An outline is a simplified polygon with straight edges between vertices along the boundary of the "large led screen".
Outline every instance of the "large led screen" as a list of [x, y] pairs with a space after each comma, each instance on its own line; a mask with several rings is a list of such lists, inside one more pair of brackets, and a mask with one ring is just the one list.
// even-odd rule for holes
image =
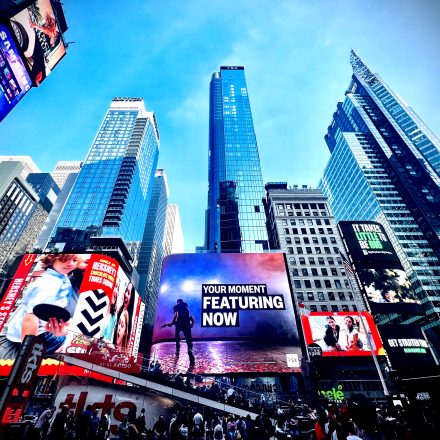
[[5, 117], [17, 104], [30, 89], [32, 86], [32, 82], [23, 63], [18, 50], [9, 31], [4, 25], [0, 23], [0, 121], [2, 121]]
[[301, 317], [306, 345], [317, 344], [321, 347], [324, 356], [372, 356], [372, 350], [377, 354], [384, 354], [381, 340], [375, 324], [370, 314], [366, 312], [361, 312], [359, 317], [359, 314], [355, 312], [339, 312], [335, 313], [315, 312], [311, 312], [309, 316], [303, 316]]
[[46, 354], [63, 353], [85, 357], [90, 361], [108, 366], [133, 362], [129, 357], [137, 355], [140, 337], [144, 307], [140, 298], [130, 281], [115, 259], [99, 254], [27, 254], [23, 259], [0, 304], [0, 360], [14, 360], [25, 334], [39, 335], [45, 344]]
[[408, 325], [380, 325], [379, 330], [387, 354], [393, 368], [400, 371], [406, 371], [412, 369], [416, 369], [422, 372], [424, 367], [425, 369], [435, 367], [436, 364], [428, 343], [419, 327], [415, 325], [410, 324]]
[[181, 371], [191, 368], [194, 372], [216, 374], [247, 372], [289, 372], [300, 371], [301, 352], [299, 338], [294, 316], [291, 293], [283, 254], [226, 254], [179, 254], [168, 256], [163, 264], [157, 311], [153, 334], [152, 358], [159, 361], [162, 369], [169, 372]]
[[376, 222], [366, 221], [340, 221], [338, 225], [353, 261], [356, 263], [367, 261], [399, 261], [394, 249], [382, 225]]
[[33, 81], [35, 85], [39, 85], [50, 73], [66, 52], [61, 32], [58, 25], [50, 0], [37, 0], [34, 4], [23, 10], [10, 19], [10, 23], [28, 66]]

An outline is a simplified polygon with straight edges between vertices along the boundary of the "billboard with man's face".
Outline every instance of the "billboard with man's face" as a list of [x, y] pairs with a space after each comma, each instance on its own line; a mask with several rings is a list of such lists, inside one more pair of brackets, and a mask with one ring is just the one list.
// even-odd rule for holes
[[373, 349], [376, 354], [384, 354], [381, 340], [376, 326], [370, 314], [366, 312], [339, 312], [335, 313], [321, 312], [311, 312], [309, 316], [301, 316], [303, 326], [305, 341], [307, 345], [313, 344], [313, 346], [319, 345], [322, 350], [322, 356], [372, 356]]
[[46, 354], [63, 353], [82, 357], [92, 362], [116, 368], [119, 363], [121, 367], [128, 362], [127, 358], [137, 354], [144, 307], [132, 284], [115, 259], [99, 254], [29, 254], [24, 256], [15, 276], [0, 303], [0, 360], [14, 360], [25, 334], [38, 335], [45, 342]]
[[65, 54], [66, 50], [60, 29], [55, 16], [50, 0], [37, 0], [37, 1], [14, 16], [10, 20], [10, 25], [13, 30], [21, 51], [27, 64], [33, 81], [35, 85], [39, 85], [50, 73]]
[[292, 298], [283, 254], [177, 254], [166, 257], [163, 264], [157, 311], [153, 334], [152, 358], [160, 362], [162, 370], [171, 372], [182, 371], [190, 367], [194, 372], [216, 374], [246, 372], [292, 372], [300, 370], [301, 349], [293, 309]]

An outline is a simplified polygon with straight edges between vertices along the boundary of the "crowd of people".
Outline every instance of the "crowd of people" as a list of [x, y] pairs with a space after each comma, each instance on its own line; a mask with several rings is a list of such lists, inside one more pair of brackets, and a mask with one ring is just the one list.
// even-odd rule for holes
[[[271, 409], [261, 401], [257, 414], [253, 412], [244, 417], [222, 412], [206, 406], [202, 407], [181, 406], [174, 414], [161, 415], [148, 427], [145, 409], [131, 408], [120, 423], [113, 420], [111, 411], [104, 412], [92, 404], [77, 413], [66, 404], [57, 410], [54, 406], [46, 410], [41, 414], [33, 427], [29, 426], [28, 433], [21, 438], [31, 440], [100, 440], [112, 439], [125, 440], [292, 440], [296, 439], [319, 440], [406, 440], [434, 438], [436, 430], [425, 421], [425, 427], [417, 426], [417, 421], [425, 420], [412, 409], [392, 405], [375, 407], [365, 405], [361, 402], [352, 400], [341, 402], [323, 402], [312, 407], [302, 402], [290, 400], [283, 407], [274, 405]], [[234, 404], [234, 395], [239, 394], [237, 389], [227, 388], [224, 397], [226, 403]], [[225, 390], [217, 384], [219, 395]]]

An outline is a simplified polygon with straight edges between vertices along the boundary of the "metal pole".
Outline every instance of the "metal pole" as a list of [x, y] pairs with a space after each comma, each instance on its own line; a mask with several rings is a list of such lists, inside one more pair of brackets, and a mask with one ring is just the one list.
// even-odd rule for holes
[[357, 294], [357, 289], [353, 289], [353, 284], [351, 278], [352, 275], [349, 273], [347, 273], [347, 277], [352, 291], [354, 295], [358, 315], [364, 331], [366, 335], [368, 348], [371, 350], [375, 366], [381, 383], [383, 388], [384, 393], [385, 397], [390, 395], [385, 381], [379, 364], [375, 352], [375, 348], [371, 340], [371, 336], [366, 327], [363, 318], [359, 309]]

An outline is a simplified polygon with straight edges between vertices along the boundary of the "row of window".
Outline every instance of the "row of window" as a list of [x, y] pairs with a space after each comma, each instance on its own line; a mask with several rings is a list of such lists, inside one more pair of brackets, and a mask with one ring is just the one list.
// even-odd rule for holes
[[[320, 276], [318, 273], [318, 269], [316, 268], [301, 268], [301, 272], [296, 268], [292, 268], [291, 271], [292, 276]], [[329, 276], [329, 269], [330, 271], [331, 276], [338, 276], [345, 277], [346, 275], [345, 270], [341, 268], [340, 270], [340, 274], [338, 274], [338, 269], [334, 267], [332, 268], [321, 268], [321, 275], [324, 276]], [[348, 280], [346, 284], [347, 286], [348, 284]]]
[[[312, 288], [312, 280], [304, 280], [294, 279], [293, 284], [295, 289], [308, 288]], [[333, 288], [332, 283], [330, 279], [319, 280], [318, 278], [314, 280], [314, 288], [320, 288], [324, 287], [327, 288]], [[334, 288], [338, 289], [342, 289], [342, 282], [338, 279], [333, 279]], [[349, 283], [348, 280], [343, 280], [346, 281], [345, 287], [349, 287]], [[346, 298], [340, 298], [342, 300]], [[343, 293], [342, 291], [338, 293]]]
[[[289, 235], [289, 234], [296, 235], [296, 234], [309, 235], [307, 234], [315, 235], [318, 233], [319, 235], [325, 235], [324, 228], [317, 228], [317, 232], [315, 228], [309, 228], [307, 231], [307, 228], [283, 228], [283, 230], [284, 234]], [[333, 229], [331, 228], [327, 228], [327, 234], [330, 235], [334, 234]]]
[[287, 248], [287, 253], [290, 254], [305, 254], [303, 253], [310, 254], [323, 254], [321, 253], [330, 254], [334, 253], [338, 254], [340, 250], [336, 247], [333, 248], [333, 253], [330, 247], [324, 247], [322, 253], [322, 249], [319, 247], [315, 247], [313, 252], [312, 247], [308, 247], [308, 246], [303, 249], [302, 247], [296, 247], [295, 251], [294, 248], [289, 246]]
[[[317, 261], [318, 265], [326, 265], [324, 258], [325, 257], [317, 257]], [[335, 265], [335, 258], [333, 257], [327, 257], [327, 261], [328, 265]], [[294, 257], [289, 257], [289, 261], [292, 266], [297, 265], [297, 259]], [[305, 265], [306, 263], [305, 257], [298, 257], [298, 263], [301, 265]], [[312, 265], [315, 265], [315, 257], [308, 257], [308, 263]], [[342, 260], [340, 257], [336, 257], [336, 262], [338, 266], [342, 265]], [[324, 268], [320, 269], [324, 271]]]
[[[323, 224], [321, 219], [306, 219], [308, 220], [300, 219], [296, 220], [292, 218], [289, 222], [291, 226], [296, 226], [297, 224], [301, 226], [304, 226], [306, 221], [307, 221], [307, 225], [312, 226], [315, 224], [319, 226]], [[283, 219], [282, 221], [281, 219], [281, 223], [284, 227], [288, 225], [288, 220]], [[324, 225], [326, 225], [330, 226], [330, 220], [328, 219], [323, 219]]]
[[[293, 238], [295, 244], [310, 244], [310, 238], [308, 237], [303, 237], [302, 240], [299, 236]], [[327, 237], [321, 237], [321, 243], [325, 245], [327, 244], [330, 239], [330, 244], [337, 244], [336, 237], [329, 237], [329, 239]], [[311, 240], [312, 240], [312, 244], [319, 244], [319, 242], [318, 237], [312, 237]], [[285, 240], [286, 244], [292, 244], [292, 238], [290, 237], [285, 237]]]

